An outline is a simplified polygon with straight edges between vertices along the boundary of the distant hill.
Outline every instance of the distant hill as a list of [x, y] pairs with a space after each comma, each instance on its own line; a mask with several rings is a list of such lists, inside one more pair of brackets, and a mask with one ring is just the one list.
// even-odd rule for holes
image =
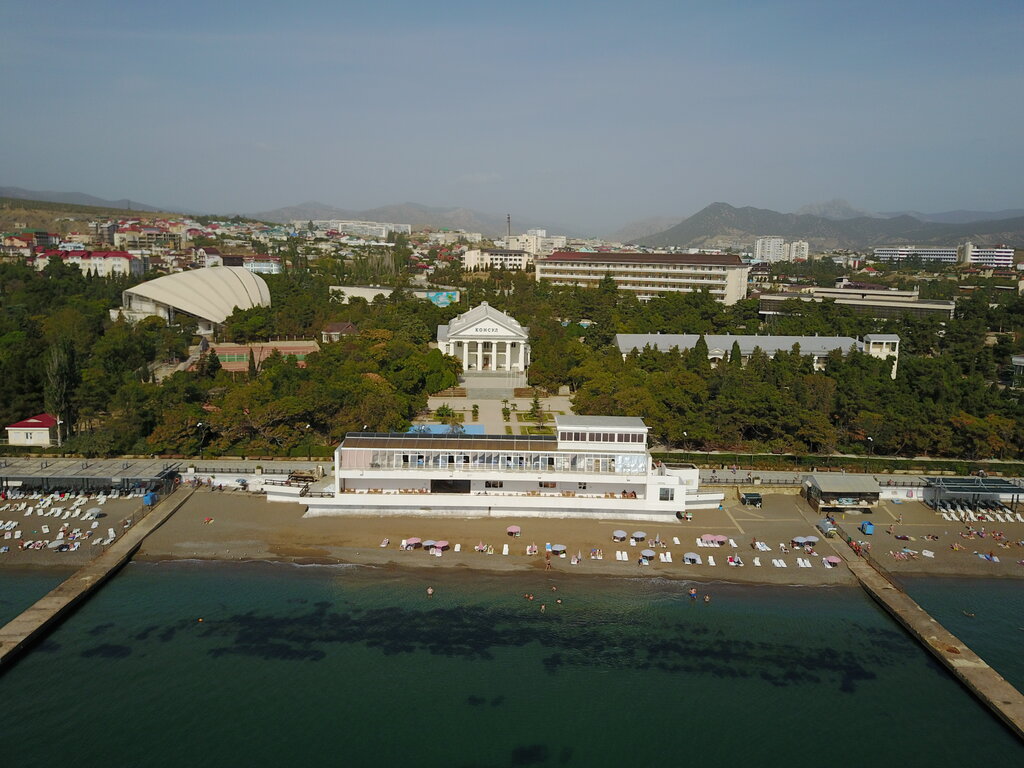
[[136, 218], [146, 220], [175, 215], [169, 212], [131, 210], [113, 207], [75, 204], [7, 197], [0, 196], [0, 231], [9, 231], [21, 226], [65, 234], [71, 231], [81, 231], [84, 227], [84, 223], [93, 220]]
[[[319, 202], [311, 201], [297, 205], [251, 214], [256, 219], [284, 224], [292, 220], [347, 219], [409, 224], [414, 229], [463, 229], [493, 237], [500, 237], [506, 233], [506, 215], [490, 214], [466, 208], [454, 207], [432, 207], [410, 202], [357, 211], [338, 208]], [[518, 217], [513, 213], [512, 220], [513, 233], [519, 233], [531, 228], [545, 228], [552, 234], [575, 234], [560, 226]]]
[[978, 244], [999, 244], [1024, 245], [1024, 217], [960, 224], [945, 224], [924, 222], [908, 215], [886, 218], [861, 217], [839, 221], [809, 214], [787, 214], [752, 207], [736, 208], [725, 203], [714, 203], [668, 230], [643, 239], [641, 243], [651, 246], [716, 247], [737, 243], [752, 243], [758, 237], [772, 235], [781, 236], [789, 240], [802, 239], [819, 249], [844, 248], [856, 249], [886, 244], [954, 244], [969, 239]]
[[108, 200], [77, 192], [63, 192], [30, 190], [18, 187], [0, 187], [0, 197], [87, 206], [132, 211], [155, 212], [166, 210], [158, 207], [127, 199], [115, 200]]
[[605, 240], [622, 243], [635, 243], [641, 239], [665, 231], [680, 222], [680, 217], [653, 217], [632, 222], [604, 236]]
[[844, 220], [865, 217], [875, 217], [877, 214], [855, 208], [845, 200], [839, 198], [821, 203], [806, 205], [796, 211], [796, 215], [809, 214], [832, 220]]
[[885, 212], [877, 215], [888, 217], [907, 215], [911, 216], [921, 221], [934, 223], [965, 224], [984, 221], [992, 221], [1015, 218], [1024, 217], [1024, 209], [1006, 209], [1001, 211], [991, 212], [963, 210], [957, 210], [930, 214], [913, 211], [891, 212]]

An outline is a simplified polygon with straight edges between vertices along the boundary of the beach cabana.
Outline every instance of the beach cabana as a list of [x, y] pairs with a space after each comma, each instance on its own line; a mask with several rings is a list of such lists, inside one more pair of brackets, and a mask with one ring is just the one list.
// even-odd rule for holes
[[701, 556], [695, 553], [691, 552], [684, 553], [684, 564], [694, 564], [698, 565], [702, 564], [702, 560]]

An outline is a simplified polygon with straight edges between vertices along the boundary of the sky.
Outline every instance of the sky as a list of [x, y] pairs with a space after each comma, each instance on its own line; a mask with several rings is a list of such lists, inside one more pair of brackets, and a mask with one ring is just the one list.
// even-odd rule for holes
[[74, 192], [212, 212], [254, 212], [312, 200], [353, 210], [409, 201], [543, 219], [580, 232], [599, 233], [651, 215], [683, 218], [716, 201], [787, 211], [837, 197], [870, 211], [1024, 208], [1024, 158], [1019, 139], [1024, 118], [1024, 57], [1019, 56], [1024, 10], [1021, 0], [804, 2], [774, 1], [487, 2], [310, 0], [229, 2], [186, 0], [163, 4], [112, 0], [6, 0], [0, 6], [0, 185]]

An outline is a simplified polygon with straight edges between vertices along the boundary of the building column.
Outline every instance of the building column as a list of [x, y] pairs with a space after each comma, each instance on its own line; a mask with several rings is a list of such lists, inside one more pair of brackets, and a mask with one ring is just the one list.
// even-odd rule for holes
[[483, 368], [483, 341], [477, 341], [477, 370], [482, 372]]
[[504, 341], [500, 343], [503, 345], [504, 355], [504, 361], [501, 365], [500, 370], [506, 371], [510, 370], [510, 342]]
[[519, 370], [525, 371], [525, 342], [520, 341], [518, 349], [518, 360]]
[[464, 373], [468, 371], [469, 357], [468, 343], [464, 341], [462, 344], [462, 366]]

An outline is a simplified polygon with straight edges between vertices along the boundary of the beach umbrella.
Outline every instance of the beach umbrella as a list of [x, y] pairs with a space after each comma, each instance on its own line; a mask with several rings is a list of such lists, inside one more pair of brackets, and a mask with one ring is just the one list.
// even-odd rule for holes
[[426, 540], [422, 542], [422, 546], [425, 548], [431, 548], [435, 546], [436, 546], [436, 542], [433, 540]]
[[417, 545], [421, 544], [422, 539], [416, 537], [406, 539], [406, 545]]
[[792, 544], [801, 544], [805, 543], [806, 539], [803, 537], [794, 537], [791, 541]]
[[825, 558], [825, 561], [831, 564], [836, 565], [841, 564], [841, 558], [837, 556], [833, 555]]
[[727, 537], [723, 535], [718, 535], [714, 537], [714, 541], [721, 543], [725, 543], [728, 541], [728, 537]]
[[613, 538], [618, 539], [625, 539], [627, 535], [627, 531], [621, 530], [616, 530], [612, 532]]
[[632, 534], [632, 538], [639, 540], [642, 540], [646, 538], [646, 533], [642, 531], [637, 531]]
[[704, 534], [701, 536], [701, 540], [707, 542], [711, 541], [712, 542], [717, 540], [716, 536], [711, 534]]
[[556, 544], [552, 546], [552, 551], [557, 552], [563, 552], [567, 549], [566, 545], [562, 544]]
[[815, 543], [819, 542], [819, 538], [815, 536], [808, 536], [804, 538], [805, 543]]
[[512, 526], [508, 526], [506, 530], [508, 534], [513, 534], [522, 532], [520, 526], [514, 525], [510, 525]]
[[700, 560], [699, 556], [695, 553], [691, 552], [684, 553], [684, 562], [694, 564], [699, 562]]
[[641, 553], [642, 556], [646, 558], [653, 558], [656, 553], [652, 550], [648, 549], [644, 549]]
[[441, 540], [436, 542], [435, 543], [435, 547], [443, 550], [449, 546], [449, 542], [445, 540]]

